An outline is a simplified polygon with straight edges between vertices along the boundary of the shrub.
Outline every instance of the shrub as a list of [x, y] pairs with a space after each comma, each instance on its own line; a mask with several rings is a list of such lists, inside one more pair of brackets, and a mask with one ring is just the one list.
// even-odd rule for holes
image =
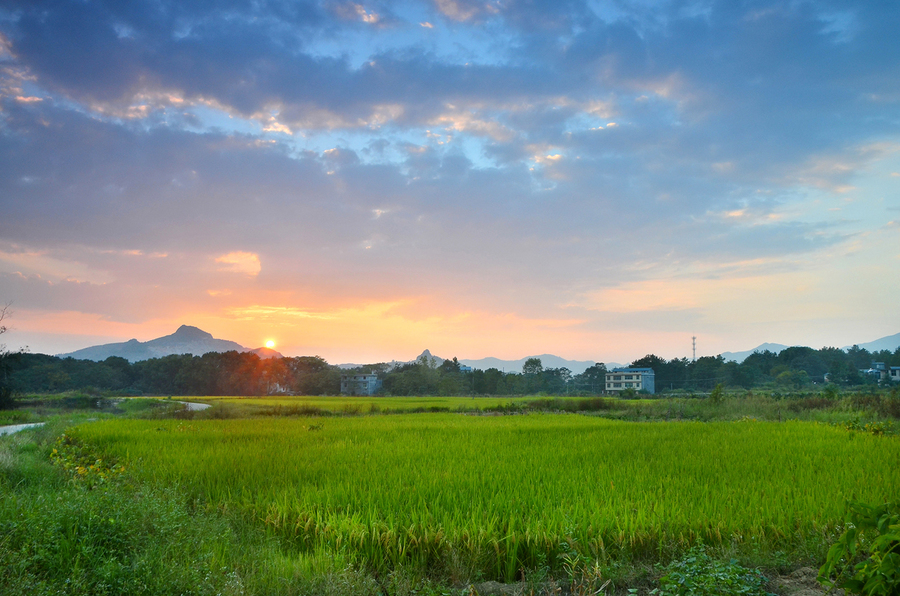
[[[848, 506], [847, 525], [843, 534], [830, 549], [825, 563], [819, 571], [819, 581], [826, 585], [840, 587], [851, 593], [867, 596], [891, 596], [900, 593], [900, 502], [887, 503], [879, 506], [870, 506], [852, 501]], [[853, 564], [863, 554], [869, 554], [868, 558]]]
[[765, 590], [766, 578], [757, 570], [753, 570], [742, 567], [734, 560], [726, 563], [712, 559], [702, 545], [691, 549], [685, 558], [669, 565], [664, 576], [660, 580], [659, 596], [775, 596]]

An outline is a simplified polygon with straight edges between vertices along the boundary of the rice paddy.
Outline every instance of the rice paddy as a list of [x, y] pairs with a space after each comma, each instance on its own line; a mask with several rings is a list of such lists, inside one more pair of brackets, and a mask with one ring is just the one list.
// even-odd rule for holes
[[479, 410], [512, 404], [524, 404], [535, 397], [446, 397], [442, 396], [430, 397], [378, 397], [318, 396], [265, 396], [259, 397], [223, 396], [179, 397], [183, 401], [201, 401], [213, 404], [220, 403], [248, 406], [274, 406], [286, 409], [295, 408], [313, 408], [332, 413], [366, 413], [439, 410], [440, 411]]
[[795, 557], [822, 555], [850, 499], [878, 504], [900, 493], [900, 440], [806, 422], [628, 423], [576, 415], [468, 416], [453, 414], [381, 416], [292, 419], [102, 421], [78, 427], [70, 434], [149, 481], [174, 486], [213, 508], [241, 512], [267, 527], [301, 553], [340, 553], [375, 571], [410, 565], [430, 568], [459, 560], [483, 577], [511, 580], [538, 566], [558, 567], [565, 552], [606, 564], [617, 557], [659, 559], [667, 549], [682, 549], [698, 541], [742, 552], [778, 550]]

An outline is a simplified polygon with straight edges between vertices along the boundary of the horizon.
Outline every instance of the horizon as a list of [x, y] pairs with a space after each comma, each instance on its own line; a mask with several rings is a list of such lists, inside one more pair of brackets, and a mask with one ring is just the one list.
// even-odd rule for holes
[[[676, 356], [668, 359], [651, 350], [635, 358], [605, 360], [570, 358], [546, 351], [515, 357], [482, 356], [476, 357], [454, 354], [449, 356], [436, 353], [426, 346], [415, 355], [409, 359], [393, 358], [383, 360], [361, 361], [334, 361], [317, 354], [292, 354], [282, 352], [277, 345], [272, 346], [264, 345], [256, 347], [240, 344], [244, 351], [253, 351], [271, 349], [288, 358], [307, 356], [321, 357], [330, 364], [339, 366], [354, 365], [365, 365], [396, 362], [412, 362], [426, 352], [441, 360], [451, 360], [456, 357], [460, 362], [469, 362], [494, 359], [504, 362], [515, 362], [533, 358], [540, 358], [548, 356], [571, 362], [590, 362], [621, 366], [626, 366], [642, 357], [652, 355], [668, 360], [684, 358], [690, 359], [690, 356]], [[718, 357], [726, 354], [737, 355], [757, 351], [761, 348], [773, 345], [781, 346], [785, 349], [792, 347], [805, 347], [814, 349], [837, 348], [837, 345], [827, 345], [817, 348], [813, 346], [800, 344], [788, 345], [775, 342], [764, 342], [754, 347], [743, 350], [727, 350], [714, 354], [705, 354], [697, 357]], [[87, 346], [66, 352], [46, 355], [64, 357], [80, 350], [125, 343], [134, 340], [142, 343], [174, 335], [182, 326], [209, 333], [193, 325], [182, 324], [175, 332], [158, 337], [145, 340], [135, 338]], [[844, 350], [857, 346], [861, 346], [894, 336], [899, 333], [881, 337], [865, 342], [858, 342], [838, 348]], [[234, 341], [227, 338], [211, 335], [214, 340]]]
[[51, 3], [11, 0], [0, 11], [0, 302], [12, 304], [6, 348], [54, 354], [100, 344], [165, 336], [183, 321], [248, 347], [274, 342], [281, 354], [319, 355], [331, 362], [382, 362], [425, 346], [436, 353], [518, 360], [525, 354], [551, 353], [570, 360], [629, 362], [652, 352], [666, 360], [691, 356], [691, 337], [698, 337], [698, 358], [774, 341], [783, 345], [846, 346], [899, 329], [900, 257], [900, 4], [762, 1], [749, 6], [712, 0], [692, 4], [639, 2], [501, 3], [486, 0], [308, 1], [280, 7], [265, 3]]

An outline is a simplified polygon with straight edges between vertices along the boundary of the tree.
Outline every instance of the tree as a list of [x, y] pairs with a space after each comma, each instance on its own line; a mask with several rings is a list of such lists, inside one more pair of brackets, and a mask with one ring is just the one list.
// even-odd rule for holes
[[577, 390], [586, 391], [592, 393], [602, 393], [605, 388], [605, 382], [607, 369], [604, 363], [595, 363], [594, 365], [586, 369], [582, 374], [575, 377]]
[[[8, 352], [4, 344], [0, 344], [0, 409], [5, 409], [13, 406], [12, 394], [12, 390], [10, 385], [9, 372], [11, 360], [15, 354]], [[8, 302], [4, 307], [0, 308], [0, 335], [6, 333], [8, 329], [3, 323], [4, 319], [8, 318], [11, 313], [9, 309], [10, 304]]]
[[851, 348], [847, 349], [847, 355], [849, 359], [857, 369], [867, 369], [871, 364], [871, 354], [865, 348], [861, 348], [857, 345], [853, 345]]
[[533, 357], [527, 359], [523, 366], [523, 374], [528, 375], [540, 375], [543, 371], [543, 367], [542, 362], [539, 358]]
[[527, 359], [523, 366], [523, 374], [525, 378], [526, 390], [531, 393], [539, 391], [542, 384], [542, 379], [541, 377], [544, 370], [541, 360], [538, 358], [533, 357]]

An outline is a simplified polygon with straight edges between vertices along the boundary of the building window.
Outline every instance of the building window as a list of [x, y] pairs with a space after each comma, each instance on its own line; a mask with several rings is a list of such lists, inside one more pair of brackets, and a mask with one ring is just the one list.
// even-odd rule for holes
[[622, 384], [620, 383], [613, 383], [614, 387], [621, 387]]

